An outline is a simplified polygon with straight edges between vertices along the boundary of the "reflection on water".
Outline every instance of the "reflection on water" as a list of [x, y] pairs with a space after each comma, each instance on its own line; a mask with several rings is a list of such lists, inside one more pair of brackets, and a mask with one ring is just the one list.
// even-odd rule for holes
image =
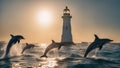
[[21, 68], [20, 63], [13, 63], [12, 66], [12, 68]]
[[[29, 50], [24, 53], [27, 55], [22, 55], [19, 59], [17, 58], [12, 59], [12, 66], [11, 64], [12, 68], [27, 68], [25, 67], [34, 68], [56, 68], [58, 65], [58, 60], [62, 60], [63, 58], [58, 56], [58, 50], [56, 49], [51, 50], [48, 55], [50, 57], [48, 58], [43, 57], [41, 59], [40, 57], [44, 52], [46, 48], [48, 45], [44, 44], [38, 44], [36, 45], [40, 47]], [[31, 54], [31, 53], [35, 53], [36, 54]], [[30, 52], [33, 51], [35, 52]], [[17, 62], [15, 61], [18, 60]], [[29, 54], [31, 55], [28, 55]], [[32, 55], [34, 56], [31, 56]]]
[[[40, 68], [54, 68], [58, 66], [56, 58], [45, 58], [47, 59], [42, 59], [42, 60], [38, 62], [28, 63], [24, 63], [20, 62], [22, 63], [17, 62], [13, 62], [12, 64], [12, 68], [20, 68], [27, 67]], [[25, 61], [24, 60], [24, 62], [25, 62]]]
[[47, 66], [50, 67], [54, 67], [58, 65], [56, 60], [54, 59], [56, 58], [49, 58], [47, 61]]

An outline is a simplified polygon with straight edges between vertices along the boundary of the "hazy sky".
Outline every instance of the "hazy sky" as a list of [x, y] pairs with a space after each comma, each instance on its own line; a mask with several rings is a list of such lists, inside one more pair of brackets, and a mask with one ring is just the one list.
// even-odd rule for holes
[[[114, 40], [114, 42], [120, 42], [120, 36], [119, 38], [120, 32], [120, 0], [68, 0], [67, 2], [64, 0], [0, 0], [0, 40], [3, 41], [8, 41], [10, 38], [9, 34], [18, 34], [22, 35], [27, 39], [22, 42], [39, 43], [50, 43], [52, 39], [59, 42], [60, 40], [61, 42], [62, 28], [63, 21], [61, 17], [63, 14], [63, 10], [67, 4], [69, 9], [70, 9], [72, 17], [71, 26], [72, 24], [72, 33], [74, 42], [81, 42], [85, 41], [90, 42], [94, 40], [94, 34], [98, 34], [100, 37], [105, 38], [110, 38]], [[46, 26], [42, 24], [40, 24], [44, 22], [39, 22], [36, 20], [37, 16], [42, 10], [46, 10], [51, 13], [52, 17], [51, 21], [48, 23], [49, 25], [46, 24]]]

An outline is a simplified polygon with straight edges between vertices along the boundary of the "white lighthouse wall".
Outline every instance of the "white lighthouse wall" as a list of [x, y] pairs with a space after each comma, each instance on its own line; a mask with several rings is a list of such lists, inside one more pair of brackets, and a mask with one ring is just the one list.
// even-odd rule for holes
[[62, 42], [72, 42], [72, 38], [71, 29], [71, 16], [69, 15], [64, 15], [63, 17], [62, 15], [63, 21], [63, 27], [62, 38]]

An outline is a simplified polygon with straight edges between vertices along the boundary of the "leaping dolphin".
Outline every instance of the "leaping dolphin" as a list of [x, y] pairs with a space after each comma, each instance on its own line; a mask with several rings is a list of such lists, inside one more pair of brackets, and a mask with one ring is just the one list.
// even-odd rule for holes
[[19, 44], [20, 42], [21, 41], [19, 40], [24, 39], [24, 37], [20, 35], [15, 35], [15, 36], [11, 34], [10, 33], [11, 38], [8, 43], [6, 50], [5, 57], [8, 56], [9, 53], [12, 46], [18, 42]]
[[114, 40], [108, 39], [101, 39], [95, 34], [94, 33], [95, 38], [94, 42], [91, 43], [88, 47], [84, 55], [84, 57], [87, 57], [88, 53], [97, 48], [99, 48], [99, 50], [101, 50], [103, 46], [104, 45]]
[[21, 53], [22, 55], [23, 53], [26, 49], [30, 49], [36, 47], [34, 44], [30, 44], [26, 43], [26, 45], [23, 49]]
[[53, 39], [52, 42], [46, 49], [44, 53], [41, 57], [46, 57], [47, 58], [46, 54], [52, 49], [54, 48], [58, 48], [59, 51], [62, 46], [72, 45], [76, 45], [72, 42], [55, 42]]
[[46, 49], [44, 53], [41, 57], [46, 57], [47, 58], [46, 54], [51, 50], [54, 48], [56, 48], [60, 49], [62, 44], [60, 43], [56, 43], [53, 39], [52, 42]]

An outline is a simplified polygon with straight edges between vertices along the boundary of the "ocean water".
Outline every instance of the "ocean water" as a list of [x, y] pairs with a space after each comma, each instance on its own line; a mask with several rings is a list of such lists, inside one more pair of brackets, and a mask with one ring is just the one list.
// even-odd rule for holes
[[[44, 52], [46, 47], [47, 47], [47, 44], [34, 44], [39, 47], [37, 47], [25, 51], [24, 54], [21, 54], [22, 48], [23, 48], [25, 44], [17, 44], [12, 47], [10, 54], [11, 58], [9, 59], [0, 61], [0, 68], [120, 68], [120, 44], [114, 43], [112, 43], [104, 45], [103, 49], [101, 51], [95, 50], [94, 50], [91, 52], [89, 54], [87, 58], [84, 58], [83, 56], [89, 44], [88, 42], [88, 44], [82, 43], [78, 43], [78, 44], [70, 46], [63, 46], [58, 52], [58, 49], [57, 48], [52, 50], [47, 54], [48, 58], [40, 58], [40, 56], [42, 56]], [[0, 49], [0, 55], [2, 58], [2, 54], [3, 55], [5, 51], [4, 50], [6, 45], [5, 43], [3, 44], [0, 43], [1, 48]]]

